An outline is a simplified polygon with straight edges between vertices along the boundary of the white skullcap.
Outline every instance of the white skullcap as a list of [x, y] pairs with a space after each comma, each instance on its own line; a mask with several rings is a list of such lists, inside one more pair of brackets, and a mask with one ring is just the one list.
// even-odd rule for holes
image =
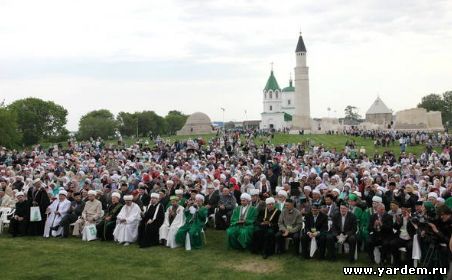
[[120, 199], [121, 197], [120, 193], [116, 192], [114, 192], [113, 194], [112, 192], [112, 197], [116, 197], [116, 198]]
[[302, 189], [307, 190], [311, 192], [312, 190], [310, 186], [304, 186], [304, 188]]
[[270, 197], [266, 199], [265, 202], [267, 205], [270, 204], [275, 204], [275, 199], [272, 197]]
[[259, 195], [259, 189], [252, 189], [249, 191], [250, 195]]
[[441, 203], [445, 203], [445, 199], [441, 197], [438, 197], [437, 200], [437, 202]]
[[97, 193], [97, 192], [93, 190], [89, 190], [88, 193], [88, 195], [94, 195], [94, 197]]
[[243, 194], [242, 193], [240, 197], [241, 201], [242, 199], [246, 200], [251, 201], [251, 197], [248, 193], [244, 193]]
[[339, 189], [338, 188], [334, 188], [333, 190], [332, 188], [332, 192], [337, 192], [339, 195], [341, 193]]
[[278, 192], [278, 196], [284, 196], [286, 199], [288, 196], [288, 195], [286, 191], [285, 190], [281, 190]]
[[376, 196], [376, 195], [372, 197], [372, 200], [373, 202], [377, 202], [382, 203], [382, 198], [378, 196]]
[[356, 194], [360, 199], [362, 197], [362, 193], [358, 191], [355, 191], [352, 193]]
[[175, 185], [173, 184], [175, 183], [171, 180], [167, 180], [167, 184]]
[[149, 197], [154, 198], [158, 198], [156, 199], [160, 198], [160, 195], [158, 193], [151, 193], [151, 196]]
[[205, 199], [203, 195], [199, 194], [198, 193], [195, 197], [196, 200], [200, 200], [204, 201], [204, 199]]
[[430, 192], [429, 194], [428, 192], [428, 198], [433, 198], [438, 199], [438, 194], [434, 192]]
[[184, 190], [179, 189], [175, 190], [175, 194], [178, 195], [180, 195], [184, 193], [183, 191]]
[[132, 201], [133, 200], [133, 196], [131, 195], [126, 195], [122, 198], [126, 201]]
[[207, 187], [207, 189], [213, 189], [216, 187], [212, 184], [208, 184]]
[[24, 196], [24, 193], [22, 192], [18, 192], [14, 195], [17, 197], [22, 196]]
[[42, 180], [40, 178], [36, 178], [33, 182], [33, 184], [40, 182]]
[[68, 196], [66, 195], [68, 194], [66, 190], [60, 190], [59, 192], [59, 196], [60, 195]]
[[321, 194], [319, 190], [315, 189], [311, 192], [314, 194], [319, 194], [320, 195]]

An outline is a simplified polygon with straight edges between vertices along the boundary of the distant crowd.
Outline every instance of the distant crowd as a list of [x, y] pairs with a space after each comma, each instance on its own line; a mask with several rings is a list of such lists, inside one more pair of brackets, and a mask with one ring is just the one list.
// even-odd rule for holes
[[[373, 139], [377, 146], [423, 144], [426, 150], [418, 156], [402, 151], [399, 157], [389, 152], [370, 158], [364, 148], [359, 147], [352, 141], [345, 143], [342, 151], [307, 142], [289, 145], [256, 144], [255, 139], [262, 132], [221, 132], [211, 140], [195, 139], [170, 143], [157, 136], [155, 147], [141, 142], [130, 146], [106, 144], [100, 139], [84, 142], [70, 141], [67, 146], [55, 146], [45, 150], [38, 146], [32, 150], [16, 151], [4, 149], [0, 151], [0, 209], [4, 215], [1, 220], [9, 222], [9, 233], [14, 237], [27, 236], [62, 237], [77, 236], [87, 241], [98, 239], [114, 241], [125, 246], [135, 243], [144, 248], [159, 245], [171, 248], [182, 247], [188, 250], [203, 248], [211, 230], [225, 231], [229, 249], [248, 250], [265, 258], [290, 251], [302, 259], [336, 260], [338, 254], [345, 254], [350, 262], [356, 261], [360, 252], [366, 252], [369, 262], [381, 265], [436, 267], [450, 267], [452, 245], [452, 194], [451, 137], [446, 133], [429, 134], [417, 132], [410, 133], [352, 130], [345, 134]], [[264, 135], [271, 140], [272, 133]], [[433, 147], [442, 151], [436, 153]]]

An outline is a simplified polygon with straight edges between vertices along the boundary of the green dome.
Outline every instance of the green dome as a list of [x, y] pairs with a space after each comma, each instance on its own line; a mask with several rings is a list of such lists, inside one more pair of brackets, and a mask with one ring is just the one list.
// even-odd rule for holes
[[284, 88], [282, 91], [283, 92], [293, 92], [295, 91], [295, 87], [293, 87], [292, 80], [289, 80], [289, 86]]
[[281, 90], [273, 73], [273, 70], [272, 70], [269, 78], [264, 89], [265, 91], [274, 90], [272, 91]]

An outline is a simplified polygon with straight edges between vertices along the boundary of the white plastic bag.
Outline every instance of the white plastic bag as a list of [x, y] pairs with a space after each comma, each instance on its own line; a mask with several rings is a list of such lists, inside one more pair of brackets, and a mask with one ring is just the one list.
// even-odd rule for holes
[[310, 253], [310, 257], [314, 257], [313, 256], [315, 253], [317, 249], [317, 245], [316, 238], [312, 238], [311, 240]]
[[95, 224], [88, 224], [87, 226], [86, 224], [83, 230], [83, 237], [82, 239], [86, 241], [91, 241], [97, 239], [97, 229]]
[[30, 207], [30, 222], [37, 222], [42, 221], [42, 219], [40, 209], [38, 206], [33, 206], [35, 207]]
[[189, 233], [187, 231], [186, 237], [185, 248], [187, 251], [190, 250], [191, 250], [191, 245]]

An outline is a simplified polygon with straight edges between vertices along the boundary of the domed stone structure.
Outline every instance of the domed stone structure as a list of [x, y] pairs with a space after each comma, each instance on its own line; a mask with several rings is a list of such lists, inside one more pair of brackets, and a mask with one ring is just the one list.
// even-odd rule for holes
[[212, 126], [210, 118], [205, 114], [200, 112], [196, 112], [189, 116], [185, 124], [181, 130], [177, 131], [177, 135], [191, 135], [210, 134], [215, 132]]

